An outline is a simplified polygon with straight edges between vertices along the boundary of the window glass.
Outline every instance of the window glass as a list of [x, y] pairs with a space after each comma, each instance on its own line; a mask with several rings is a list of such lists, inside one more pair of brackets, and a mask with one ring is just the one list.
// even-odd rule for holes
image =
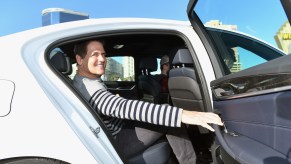
[[162, 59], [157, 58], [157, 64], [158, 62], [157, 70], [153, 72], [151, 72], [151, 75], [161, 74], [160, 64], [160, 60]]
[[[280, 1], [260, 1], [246, 0], [235, 3], [229, 0], [221, 0], [217, 1], [209, 0], [198, 0], [198, 1], [194, 9], [196, 13], [206, 28], [218, 51], [219, 58], [222, 62], [226, 74], [227, 74], [239, 71], [265, 62], [287, 54], [291, 53], [291, 28], [285, 13], [281, 5]], [[231, 55], [229, 48], [233, 50], [235, 55]]]
[[[234, 57], [235, 59], [231, 66], [229, 68], [231, 73], [238, 72], [238, 71], [246, 69], [257, 65], [263, 63], [267, 61], [268, 60], [264, 59], [256, 54], [241, 47], [235, 47], [231, 48], [234, 54]], [[238, 55], [239, 54], [241, 55]]]
[[70, 79], [73, 79], [77, 72], [77, 63], [73, 63], [75, 64], [72, 64], [72, 72], [69, 76]]
[[107, 61], [105, 75], [102, 77], [104, 81], [134, 81], [135, 79], [135, 77], [134, 58], [129, 56], [124, 56], [122, 57], [107, 57]]
[[245, 49], [241, 47], [237, 47], [236, 49], [238, 53], [236, 54], [240, 54], [239, 56], [237, 55], [236, 56], [238, 59], [236, 63], [238, 65], [232, 68], [232, 72], [235, 72], [236, 68], [240, 68], [237, 70], [241, 70], [249, 68], [265, 62], [268, 61], [257, 55], [252, 52]]

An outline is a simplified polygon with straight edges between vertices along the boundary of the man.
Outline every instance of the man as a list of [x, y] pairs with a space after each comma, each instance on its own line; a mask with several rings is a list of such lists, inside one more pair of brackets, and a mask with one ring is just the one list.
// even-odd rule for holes
[[161, 58], [160, 63], [161, 75], [160, 79], [162, 88], [162, 92], [164, 93], [168, 93], [168, 73], [170, 69], [169, 57], [166, 55], [165, 55]]
[[[102, 116], [103, 121], [114, 137], [122, 150], [127, 157], [134, 155], [134, 153], [143, 151], [165, 134], [177, 158], [180, 163], [195, 163], [196, 159], [195, 152], [188, 137], [183, 128], [173, 128], [176, 127], [181, 127], [182, 123], [202, 126], [214, 132], [214, 129], [207, 123], [212, 123], [222, 125], [221, 119], [215, 113], [206, 113], [183, 110], [183, 109], [166, 105], [158, 105], [136, 100], [128, 100], [112, 94], [106, 90], [106, 86], [102, 82], [100, 78], [105, 73], [106, 61], [106, 55], [102, 41], [95, 40], [91, 41], [86, 41], [76, 44], [74, 50], [78, 67], [78, 71], [73, 81], [74, 85], [83, 95], [87, 99], [94, 109], [98, 113]], [[134, 120], [129, 122], [128, 120]]]

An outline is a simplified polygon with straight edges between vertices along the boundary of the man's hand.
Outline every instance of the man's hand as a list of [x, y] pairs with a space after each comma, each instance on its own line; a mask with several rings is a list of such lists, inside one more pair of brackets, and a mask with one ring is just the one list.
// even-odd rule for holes
[[182, 117], [182, 122], [186, 124], [199, 125], [210, 130], [210, 131], [214, 131], [214, 129], [209, 125], [208, 125], [209, 123], [216, 124], [222, 126], [223, 124], [219, 116], [216, 114], [209, 112], [201, 112], [193, 111], [183, 110]]

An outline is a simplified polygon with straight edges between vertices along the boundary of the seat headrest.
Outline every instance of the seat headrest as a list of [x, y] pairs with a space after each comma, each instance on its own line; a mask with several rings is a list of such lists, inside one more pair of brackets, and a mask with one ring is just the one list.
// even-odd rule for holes
[[180, 64], [193, 64], [193, 60], [191, 55], [188, 49], [178, 49], [175, 55], [172, 63], [173, 65]]
[[152, 72], [157, 70], [157, 59], [153, 57], [146, 57], [140, 60], [140, 64], [139, 68], [142, 69], [146, 69], [149, 71], [147, 72]]
[[57, 50], [56, 52], [55, 50], [51, 52], [50, 57], [50, 62], [52, 65], [53, 66], [60, 72], [66, 75], [68, 75], [72, 73], [72, 67], [69, 57], [67, 57], [67, 55], [61, 51]]

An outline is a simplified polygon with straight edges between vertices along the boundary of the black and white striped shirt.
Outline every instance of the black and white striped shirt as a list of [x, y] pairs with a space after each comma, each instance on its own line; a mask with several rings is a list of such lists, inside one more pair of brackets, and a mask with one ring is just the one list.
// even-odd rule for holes
[[77, 75], [76, 75], [74, 79], [74, 84], [77, 89], [86, 96], [85, 97], [96, 111], [101, 115], [104, 122], [107, 127], [112, 133], [112, 135], [116, 135], [121, 129], [123, 124], [122, 119], [134, 120], [160, 125], [174, 127], [181, 127], [182, 108], [173, 107], [168, 105], [162, 105], [150, 103], [142, 101], [125, 99], [121, 97], [114, 95], [107, 91], [103, 83], [100, 79], [91, 79]]

